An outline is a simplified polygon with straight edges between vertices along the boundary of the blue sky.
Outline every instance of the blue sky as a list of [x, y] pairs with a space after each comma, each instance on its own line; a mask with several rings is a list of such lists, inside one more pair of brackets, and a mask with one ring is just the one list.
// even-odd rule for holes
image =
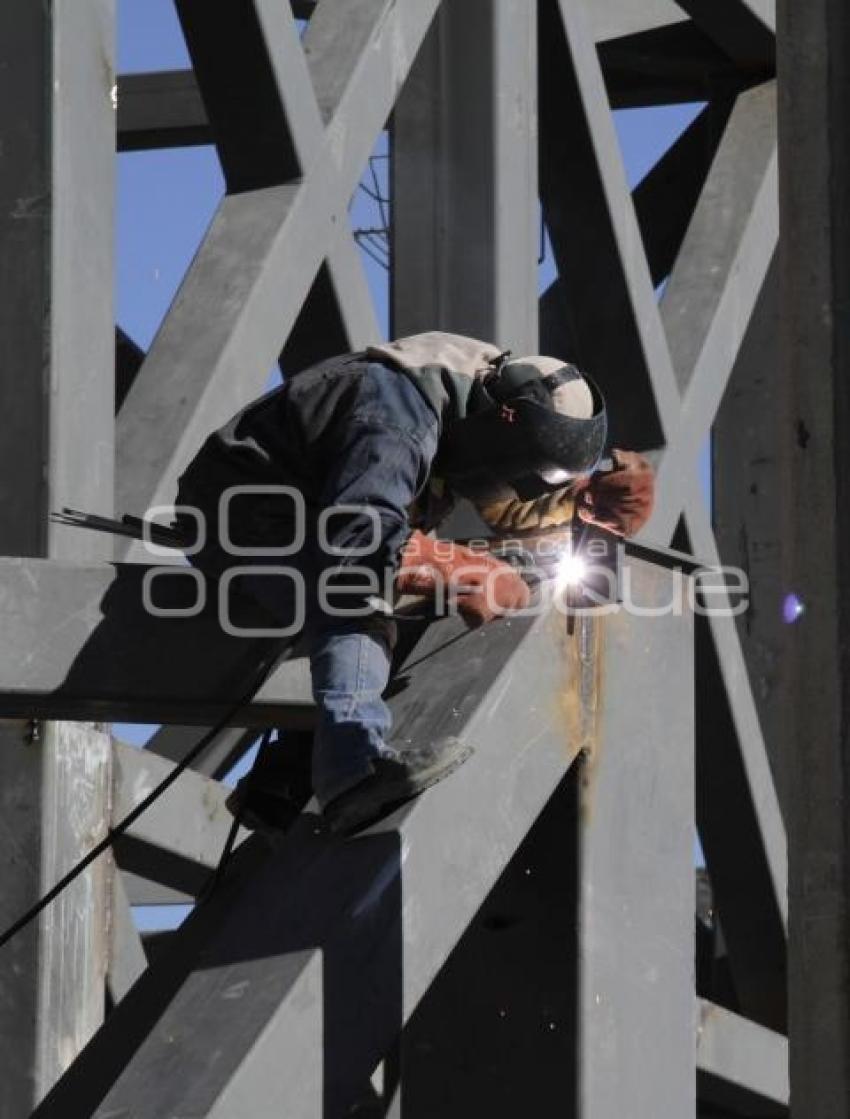
[[[147, 350], [195, 253], [225, 188], [215, 150], [203, 147], [154, 152], [122, 153], [117, 159], [116, 314], [118, 323], [143, 348]], [[188, 68], [190, 62], [171, 0], [118, 0], [118, 73]], [[694, 118], [702, 106], [697, 104], [615, 112], [614, 116], [629, 184], [636, 185]], [[364, 263], [381, 325], [387, 330], [386, 271], [364, 252]], [[379, 224], [374, 202], [359, 190], [352, 203], [352, 225], [358, 230]], [[135, 914], [142, 927], [163, 927], [179, 922], [184, 914], [182, 907], [173, 907], [169, 916], [147, 911]], [[146, 741], [154, 728], [119, 724], [114, 728], [119, 736], [137, 745]], [[550, 252], [539, 269], [542, 288], [556, 275]], [[374, 166], [379, 177], [385, 176], [385, 162], [379, 158]], [[386, 150], [383, 137], [375, 150], [378, 157]], [[707, 463], [702, 472], [708, 485]]]
[[[144, 349], [148, 347], [223, 193], [223, 177], [213, 148], [189, 148], [159, 152], [125, 153], [118, 158], [118, 237], [116, 302], [118, 322]], [[189, 67], [189, 60], [171, 0], [119, 0], [118, 61], [120, 73]], [[701, 109], [700, 104], [615, 112], [614, 116], [629, 183], [635, 186]], [[386, 323], [385, 275], [378, 264], [364, 255], [367, 273], [376, 299], [379, 321]], [[377, 224], [375, 207], [364, 193], [357, 193], [352, 206], [353, 225], [360, 228]], [[541, 269], [541, 281], [547, 284], [555, 274], [550, 258]], [[386, 150], [382, 139], [376, 151]]]

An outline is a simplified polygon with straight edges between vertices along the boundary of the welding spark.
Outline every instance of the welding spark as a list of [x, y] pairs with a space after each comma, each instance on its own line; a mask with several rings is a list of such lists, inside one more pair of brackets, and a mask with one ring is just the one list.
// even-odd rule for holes
[[568, 554], [559, 559], [556, 575], [556, 587], [559, 592], [569, 587], [573, 587], [582, 583], [587, 573], [587, 565], [581, 557], [573, 554]]

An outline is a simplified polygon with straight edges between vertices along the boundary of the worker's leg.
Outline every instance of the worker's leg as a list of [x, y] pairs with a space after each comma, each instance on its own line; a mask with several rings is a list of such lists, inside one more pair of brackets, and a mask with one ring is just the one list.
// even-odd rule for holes
[[390, 729], [390, 712], [382, 698], [389, 677], [392, 639], [388, 636], [388, 620], [375, 615], [369, 628], [320, 630], [316, 636], [311, 657], [314, 696], [318, 707], [318, 721], [314, 743], [313, 786], [332, 830], [346, 833], [371, 822], [391, 807], [414, 796], [446, 777], [470, 755], [471, 746], [449, 735], [392, 748], [387, 741]]
[[392, 621], [376, 618], [359, 620], [357, 625], [319, 625], [311, 638], [311, 666], [313, 693], [318, 708], [313, 757], [313, 786], [319, 800], [323, 806], [373, 773], [373, 761], [379, 757], [396, 757], [385, 741], [390, 728], [390, 713], [382, 698], [389, 677], [394, 630]]

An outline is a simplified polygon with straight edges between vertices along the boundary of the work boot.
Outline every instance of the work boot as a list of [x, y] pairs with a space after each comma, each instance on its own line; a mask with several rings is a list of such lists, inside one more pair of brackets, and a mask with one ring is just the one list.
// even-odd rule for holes
[[401, 752], [397, 758], [378, 757], [371, 761], [373, 772], [356, 785], [339, 795], [324, 808], [323, 815], [333, 833], [347, 834], [376, 821], [388, 812], [442, 780], [461, 766], [473, 752], [473, 747], [449, 735], [433, 743]]
[[288, 831], [312, 796], [310, 748], [299, 743], [292, 745], [285, 740], [271, 746], [259, 756], [252, 770], [239, 781], [226, 800], [226, 807], [245, 829], [263, 831]]

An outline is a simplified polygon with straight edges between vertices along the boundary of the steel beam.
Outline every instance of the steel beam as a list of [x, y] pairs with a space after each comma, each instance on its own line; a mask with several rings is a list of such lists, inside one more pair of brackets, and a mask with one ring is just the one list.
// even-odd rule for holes
[[596, 53], [579, 7], [572, 3], [544, 0], [540, 8], [541, 198], [559, 272], [564, 303], [578, 351], [563, 355], [577, 361], [600, 382], [610, 398], [614, 445], [657, 447], [666, 429], [674, 425], [678, 401], [672, 369], [638, 225]]
[[599, 42], [623, 37], [684, 21], [686, 16], [674, 0], [638, 0], [627, 4], [619, 0], [580, 0], [586, 10], [591, 31], [595, 40]]
[[132, 151], [211, 144], [213, 139], [207, 114], [193, 71], [167, 71], [120, 75], [118, 82], [117, 142], [119, 151]]
[[[193, 0], [182, 0], [177, 9], [193, 56], [194, 70], [209, 107], [216, 144], [230, 191], [295, 179], [311, 164], [321, 147], [322, 123], [305, 55], [294, 23], [281, 5], [262, 0], [246, 12], [245, 6], [214, 9]], [[321, 266], [288, 338], [280, 359], [283, 372], [293, 372], [332, 354], [362, 347], [380, 337], [375, 311], [357, 250], [346, 222], [328, 247], [328, 260]], [[220, 65], [222, 43], [228, 51], [229, 66], [226, 75]], [[241, 91], [236, 101], [231, 92], [235, 80]]]
[[[209, 608], [196, 617], [164, 618], [150, 615], [143, 606], [142, 585], [146, 569], [143, 565], [82, 565], [0, 558], [0, 622], [5, 638], [0, 650], [0, 717], [104, 719], [137, 722], [215, 723], [256, 687], [264, 661], [284, 654], [290, 641], [227, 635], [220, 625], [215, 587], [210, 588]], [[307, 660], [297, 656], [277, 666], [235, 721], [244, 725], [289, 725], [297, 728], [312, 724], [312, 705]], [[159, 608], [188, 609], [196, 602], [197, 584], [184, 573], [181, 579], [162, 576], [162, 597], [156, 588], [151, 594]], [[274, 624], [249, 601], [233, 600], [231, 614], [233, 624], [251, 630]]]
[[[257, 739], [258, 731], [241, 728], [226, 728], [192, 765], [194, 771], [219, 780], [227, 774]], [[199, 739], [196, 726], [165, 725], [155, 732], [145, 747], [150, 752], [173, 762], [179, 762]]]
[[[580, 748], [592, 752], [589, 798], [598, 800], [599, 819], [585, 838], [588, 867], [601, 867], [606, 851], [623, 857], [602, 834], [608, 808], [628, 811], [639, 881], [679, 869], [692, 884], [688, 729], [691, 715], [684, 702], [676, 719], [676, 748], [663, 757], [670, 727], [662, 708], [641, 702], [609, 722], [609, 696], [634, 686], [635, 648], [664, 652], [684, 697], [690, 673], [687, 619], [641, 619], [622, 612], [604, 621], [585, 619], [571, 638], [558, 610], [536, 618], [512, 619], [470, 633], [451, 620], [429, 627], [401, 666], [391, 698], [396, 742], [413, 742], [452, 732], [478, 747], [470, 761], [453, 777], [356, 841], [330, 840], [308, 814], [276, 852], [249, 842], [239, 853], [220, 893], [192, 916], [167, 962], [153, 967], [119, 1008], [98, 1039], [37, 1116], [107, 1114], [132, 1104], [139, 1118], [184, 1110], [199, 1115], [226, 1115], [224, 1100], [254, 1087], [254, 1115], [316, 1116], [320, 1110], [316, 1085], [281, 1076], [272, 1055], [289, 1054], [305, 1023], [310, 1030], [323, 1015], [325, 1114], [342, 1114], [359, 1096], [371, 1072], [411, 1013]], [[671, 1041], [652, 1050], [665, 1069], [684, 1050], [672, 1087], [663, 1076], [645, 1077], [645, 1064], [628, 1062], [620, 1085], [659, 1105], [645, 1114], [681, 1116], [692, 1099], [692, 897], [667, 880], [659, 906], [654, 886], [636, 895], [637, 883], [620, 878], [595, 900], [585, 894], [587, 997], [598, 1017], [623, 1013], [622, 1028]], [[641, 999], [627, 983], [612, 991], [613, 1004], [594, 1001], [617, 938], [602, 913], [626, 901], [635, 932], [633, 965], [621, 954], [617, 966], [642, 969]], [[645, 564], [632, 563], [637, 601], [648, 607], [666, 597], [672, 577]], [[652, 795], [630, 798], [626, 793], [629, 745], [640, 742], [631, 755]], [[299, 987], [321, 957], [323, 989]], [[174, 1056], [180, 1047], [179, 1073], [162, 1076], [164, 1050]], [[674, 832], [659, 807], [659, 780], [665, 785], [664, 805], [676, 807]], [[191, 1041], [202, 1006], [205, 1024], [204, 1043]], [[589, 1064], [591, 1082], [602, 1078], [598, 1056]], [[529, 701], [537, 717], [529, 734]], [[654, 655], [639, 660], [650, 673]]]
[[697, 1033], [697, 1067], [699, 1075], [698, 1088], [701, 1101], [714, 1103], [757, 1119], [786, 1116], [789, 1097], [788, 1074], [788, 1042], [785, 1036], [767, 1029], [712, 1003], [700, 1000]]
[[771, 76], [761, 71], [746, 75], [689, 20], [601, 43], [598, 51], [612, 108], [629, 108], [713, 100], [735, 96], [742, 88]]
[[116, 414], [120, 409], [128, 391], [144, 361], [144, 352], [120, 327], [116, 327], [115, 338], [115, 408]]
[[725, 688], [725, 683], [708, 620], [700, 617], [697, 629], [696, 662], [700, 686], [697, 697], [697, 822], [729, 958], [729, 965], [740, 1013], [779, 1032], [787, 1029], [786, 988], [786, 944], [782, 915], [775, 896], [766, 849]]
[[301, 181], [225, 198], [120, 413], [118, 495], [122, 510], [139, 512], [154, 503], [171, 501], [177, 477], [206, 435], [262, 388], [330, 243], [335, 239], [337, 223], [346, 222], [350, 196], [437, 6], [435, 0], [359, 0], [343, 9], [320, 5], [310, 22], [304, 40], [316, 97], [325, 130], [313, 160]]
[[[4, 433], [0, 445], [0, 551], [9, 555], [90, 558], [105, 555], [102, 541], [82, 538], [48, 523], [47, 510], [67, 502], [111, 511], [113, 476], [114, 324], [112, 311], [113, 5], [110, 0], [59, 0], [49, 5], [12, 0], [0, 9], [0, 133], [3, 137], [0, 188], [0, 401]], [[28, 1114], [102, 1021], [108, 950], [107, 914], [110, 866], [104, 859], [4, 948], [0, 974], [0, 1069], [3, 1085], [0, 1115], [13, 1119]], [[105, 834], [109, 766], [108, 735], [101, 727], [32, 724], [25, 709], [20, 720], [0, 725], [0, 811], [4, 832], [0, 863], [0, 925], [10, 924], [74, 864], [91, 843]], [[3, 632], [5, 654], [23, 663], [33, 647]]]
[[[619, 227], [617, 257], [630, 281], [631, 292], [624, 298], [623, 318], [629, 322], [629, 304], [635, 296], [642, 299], [644, 314], [635, 314], [631, 321], [643, 324], [642, 337], [645, 353], [651, 354], [645, 365], [651, 380], [662, 427], [669, 440], [675, 436], [680, 408], [672, 364], [663, 339], [659, 339], [655, 308], [650, 305], [642, 262], [633, 251], [634, 238], [628, 236], [631, 210], [624, 187], [616, 141], [599, 95], [591, 51], [581, 50], [582, 30], [578, 16], [566, 6], [562, 10], [578, 74], [583, 74], [581, 86], [591, 122], [590, 135], [595, 148], [600, 180], [608, 199], [608, 229]], [[771, 896], [781, 919], [785, 904], [785, 866], [784, 833], [757, 716], [733, 619], [712, 619], [713, 636], [719, 651], [724, 683], [728, 693], [755, 814], [759, 824]], [[719, 562], [712, 534], [703, 510], [701, 497], [695, 496], [695, 486], [690, 486], [688, 501], [689, 515], [697, 527], [692, 543], [694, 551], [714, 562]], [[567, 285], [575, 309], [582, 277]], [[580, 256], [583, 261], [591, 259], [605, 241], [600, 240]], [[547, 42], [552, 42], [558, 30], [553, 18], [548, 24]], [[568, 251], [569, 239], [564, 240], [564, 267], [569, 265]], [[748, 285], [754, 301], [760, 285], [756, 283]], [[610, 310], [610, 300], [598, 299], [598, 306]], [[769, 208], [772, 200], [766, 192], [764, 206]], [[579, 321], [578, 313], [573, 320], [574, 328]], [[663, 487], [659, 496], [664, 503]], [[770, 259], [763, 260], [765, 270]]]
[[110, 946], [107, 985], [111, 1001], [117, 1005], [147, 968], [147, 960], [140, 936], [136, 928], [124, 879], [121, 874], [113, 874], [112, 879], [112, 888], [109, 912]]
[[[690, 617], [605, 619], [599, 646], [585, 645], [583, 657], [599, 666], [598, 732], [540, 814], [419, 1005], [402, 1035], [401, 1113], [408, 1117], [534, 1114], [676, 1117], [693, 1113], [693, 871], [691, 854], [693, 823], [693, 685]], [[671, 602], [672, 576], [641, 583], [636, 598], [643, 609]], [[664, 705], [652, 701], [661, 678], [666, 684]], [[633, 642], [644, 652], [636, 659]]]
[[[156, 1010], [159, 1025], [140, 1047], [141, 1038], [153, 1024], [148, 1002], [165, 989], [154, 968], [119, 1009], [90, 1051], [42, 1113], [90, 1115], [99, 1096], [104, 1114], [131, 1093], [135, 1103], [157, 1114], [182, 1105], [183, 1085], [207, 1100], [199, 1114], [216, 1114], [215, 1101], [226, 1084], [234, 1082], [261, 1026], [266, 1026], [257, 1050], [279, 1052], [299, 1030], [299, 1020], [323, 1022], [325, 1109], [336, 1115], [362, 1086], [564, 772], [577, 748], [592, 732], [593, 665], [581, 670], [576, 643], [568, 638], [563, 617], [555, 613], [538, 618], [515, 619], [468, 633], [459, 621], [445, 621], [427, 629], [400, 670], [392, 703], [397, 741], [415, 741], [446, 733], [465, 736], [480, 749], [452, 779], [393, 818], [376, 833], [352, 842], [328, 839], [309, 815], [276, 854], [250, 843], [236, 857], [237, 872], [223, 883], [227, 919], [216, 896], [189, 919], [183, 948], [196, 935], [206, 943], [202, 970], [184, 956], [181, 983]], [[212, 1062], [208, 1041], [198, 1049], [194, 1073], [140, 1091], [157, 1059], [160, 1038], [175, 1037], [169, 1022], [195, 1016], [195, 997], [204, 999], [207, 1036], [220, 1035], [227, 1062]], [[255, 1115], [279, 1111], [284, 1090], [287, 1114], [316, 1116], [321, 1104], [296, 1082], [276, 1079], [277, 1092], [257, 1092]], [[301, 1001], [287, 993], [319, 950], [324, 961], [323, 993]], [[243, 991], [241, 1000], [209, 1002], [202, 993], [217, 974], [226, 990]], [[538, 695], [539, 723], [528, 736], [527, 696]], [[110, 1082], [125, 1064], [127, 1069], [107, 1095]], [[250, 875], [238, 874], [239, 866], [253, 863]], [[405, 906], [401, 907], [402, 851]]]
[[669, 277], [678, 256], [732, 109], [732, 101], [724, 100], [708, 104], [675, 143], [634, 189], [633, 198], [653, 283], [656, 288]]
[[580, 1119], [608, 1119], [614, 1115], [675, 1119], [694, 1113], [693, 1037], [688, 1027], [693, 1015], [694, 900], [693, 854], [694, 726], [693, 620], [686, 605], [682, 612], [672, 606], [674, 578], [667, 573], [652, 576], [632, 560], [625, 570], [644, 576], [636, 587], [636, 606], [659, 616], [629, 617], [630, 609], [606, 622], [601, 657], [604, 680], [598, 739], [583, 755], [579, 807], [578, 916], [579, 989], [578, 1051]]
[[[540, 239], [537, 168], [536, 7], [519, 0], [444, 0], [394, 109], [391, 154], [392, 209], [391, 334], [396, 337], [439, 328], [488, 340], [519, 355], [538, 351], [537, 259]], [[441, 531], [446, 535], [465, 537], [489, 533], [477, 513], [465, 502]], [[477, 44], [475, 66], [467, 64], [471, 42]]]
[[[395, 107], [392, 152], [392, 192], [393, 196], [391, 312], [393, 337], [439, 328], [490, 340], [519, 354], [537, 352], [537, 265], [539, 229], [537, 177], [536, 7], [521, 0], [444, 0]], [[474, 44], [475, 65], [469, 65], [470, 45]]]
[[191, 905], [195, 900], [191, 895], [182, 893], [171, 889], [158, 883], [152, 882], [128, 872], [121, 872], [121, 878], [124, 884], [128, 900], [131, 906]]
[[[265, 3], [211, 6], [200, 0], [176, 0], [175, 5], [221, 161], [228, 194], [250, 191], [290, 181], [300, 174], [300, 163], [286, 121], [287, 110], [276, 79], [276, 55], [294, 58], [295, 52], [301, 53], [292, 15], [285, 4], [278, 4], [277, 36], [268, 40], [263, 34], [262, 15]], [[222, 66], [221, 51], [227, 51], [228, 66]]]
[[[690, 16], [696, 26], [723, 50], [735, 63], [743, 71], [768, 77], [775, 68], [775, 37], [766, 19], [773, 23], [773, 3], [752, 2], [752, 0], [724, 0], [720, 3], [707, 3], [703, 0], [677, 0], [678, 5]], [[764, 9], [759, 15], [755, 9]]]
[[[716, 610], [708, 619], [738, 744], [742, 767], [756, 819], [759, 839], [771, 884], [771, 895], [783, 927], [787, 928], [788, 900], [788, 867], [786, 834], [760, 723], [734, 617]], [[685, 507], [685, 521], [692, 547], [711, 567], [723, 567], [698, 479], [692, 479]], [[733, 604], [718, 595], [715, 600], [718, 607]], [[741, 894], [741, 903], [746, 904], [746, 893]]]
[[499, 1116], [522, 1114], [575, 1116], [577, 1077], [578, 929], [576, 915], [577, 882], [578, 768], [574, 764], [548, 800], [416, 1008], [402, 1033], [400, 1058], [394, 1061], [398, 1114], [408, 1119], [461, 1119], [472, 1114]]
[[749, 609], [736, 620], [779, 799], [785, 815], [791, 788], [785, 769], [789, 755], [782, 743], [789, 728], [781, 710], [786, 681], [782, 663], [786, 624], [782, 614], [788, 589], [782, 571], [784, 509], [786, 493], [779, 469], [785, 450], [783, 403], [775, 385], [779, 364], [779, 267], [774, 257], [712, 428], [713, 464], [713, 519], [718, 548], [726, 563], [745, 571], [749, 582]]
[[778, 235], [778, 213], [775, 142], [775, 87], [773, 83], [740, 96], [660, 306], [672, 360], [683, 397], [680, 421], [671, 435], [660, 466], [658, 480], [659, 499], [646, 533], [649, 538], [670, 540], [683, 505], [682, 488], [694, 468], [716, 415], [775, 252]]
[[850, 94], [850, 12], [837, 0], [779, 0], [778, 19], [781, 249], [780, 351], [783, 412], [784, 586], [802, 596], [807, 610], [801, 626], [789, 627], [784, 646], [787, 669], [783, 715], [789, 727], [788, 752], [791, 929], [790, 933], [791, 1103], [793, 1114], [821, 1119], [850, 1112], [850, 831], [847, 824], [850, 793], [847, 694], [850, 617], [846, 563], [850, 542], [848, 507], [850, 323], [846, 312], [850, 283], [850, 232], [846, 200], [850, 187], [846, 117]]
[[[147, 879], [193, 895], [200, 893], [217, 866], [233, 820], [224, 803], [228, 790], [215, 781], [188, 770], [116, 843], [115, 856], [120, 867]], [[147, 750], [136, 749], [116, 742], [113, 746], [113, 786], [111, 826], [115, 826], [171, 772], [173, 764]], [[247, 834], [242, 830], [237, 836], [237, 842], [243, 841]]]
[[[744, 329], [776, 244], [778, 230], [775, 161], [776, 139], [776, 84], [771, 82], [739, 95], [733, 110], [661, 302], [661, 314], [680, 391], [688, 390], [698, 368], [701, 353], [724, 300], [742, 309], [738, 318]], [[723, 351], [733, 355], [738, 349], [743, 328], [736, 336], [727, 337]], [[749, 279], [755, 292], [742, 286]], [[717, 408], [707, 410], [710, 417]]]

